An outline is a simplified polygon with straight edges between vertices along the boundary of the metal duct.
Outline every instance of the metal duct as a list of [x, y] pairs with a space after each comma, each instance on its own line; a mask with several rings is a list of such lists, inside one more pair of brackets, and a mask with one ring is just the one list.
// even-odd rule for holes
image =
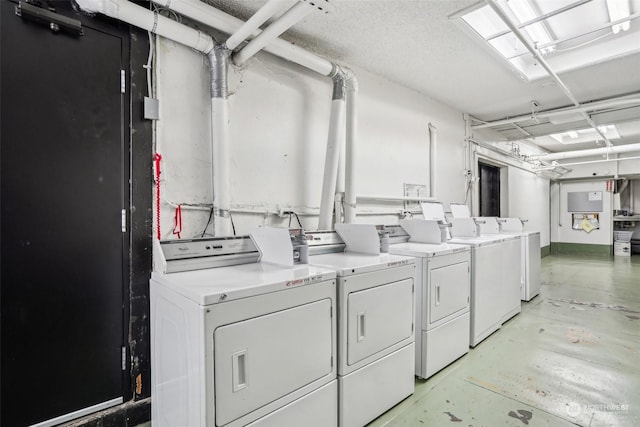
[[332, 78], [333, 82], [333, 98], [331, 107], [329, 131], [326, 154], [318, 227], [321, 230], [332, 229], [332, 213], [333, 211], [339, 160], [343, 139], [341, 134], [344, 124], [345, 98], [345, 77], [344, 73], [340, 68], [336, 67], [335, 72]]
[[213, 212], [215, 236], [227, 236], [232, 235], [230, 212], [230, 198], [229, 147], [230, 143], [229, 120], [228, 91], [228, 72], [230, 51], [223, 46], [216, 46], [209, 55], [211, 87], [211, 133], [212, 137], [211, 144], [212, 181], [213, 191]]

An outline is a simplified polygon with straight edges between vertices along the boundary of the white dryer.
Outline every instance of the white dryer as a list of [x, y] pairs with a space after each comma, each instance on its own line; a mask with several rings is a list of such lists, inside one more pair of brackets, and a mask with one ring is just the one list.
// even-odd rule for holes
[[291, 426], [337, 426], [336, 333], [336, 273], [328, 269], [304, 265], [286, 266], [256, 261], [258, 252], [248, 237], [160, 242], [160, 253], [166, 261], [162, 272], [154, 272], [150, 281], [151, 301], [152, 422], [154, 427]]
[[309, 263], [331, 269], [337, 272], [338, 318], [338, 345], [339, 425], [343, 427], [361, 427], [377, 417], [414, 392], [414, 287], [415, 259], [410, 257], [379, 253], [380, 241], [375, 227], [361, 224], [336, 224], [338, 230], [343, 226], [366, 231], [362, 238], [355, 237], [354, 245], [365, 251], [366, 241], [377, 247], [366, 253], [345, 252], [324, 253], [338, 250], [343, 251], [345, 247], [341, 238], [334, 232], [306, 232], [309, 245]]
[[522, 285], [521, 300], [525, 301], [529, 301], [539, 294], [541, 281], [540, 277], [541, 269], [540, 236], [540, 232], [534, 231], [524, 231], [524, 221], [519, 218], [501, 218], [501, 233], [506, 234], [516, 234], [521, 236], [521, 257]]
[[[470, 275], [471, 251], [469, 246], [441, 242], [442, 236], [441, 230], [437, 221], [415, 220], [401, 221], [401, 226], [410, 234], [410, 241], [389, 245], [389, 253], [416, 257], [416, 327], [415, 348], [416, 352], [415, 369], [415, 376], [426, 379], [468, 352], [470, 333]], [[397, 240], [400, 233], [393, 233]], [[400, 226], [391, 226], [388, 228], [400, 228]]]

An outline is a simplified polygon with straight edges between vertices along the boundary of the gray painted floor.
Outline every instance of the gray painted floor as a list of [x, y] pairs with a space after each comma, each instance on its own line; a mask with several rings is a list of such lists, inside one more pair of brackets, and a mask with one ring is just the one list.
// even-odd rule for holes
[[640, 426], [640, 256], [627, 257], [563, 256], [546, 256], [542, 261], [542, 293], [528, 303], [523, 303], [521, 313], [463, 357], [428, 380], [417, 380], [414, 394], [374, 421], [369, 426], [526, 426]]

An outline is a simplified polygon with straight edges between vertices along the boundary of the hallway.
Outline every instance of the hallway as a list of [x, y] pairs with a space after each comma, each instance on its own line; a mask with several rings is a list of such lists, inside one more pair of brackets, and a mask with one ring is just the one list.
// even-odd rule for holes
[[522, 312], [466, 355], [428, 380], [417, 380], [414, 394], [373, 422], [368, 426], [440, 426], [444, 425], [483, 426], [509, 425], [514, 426], [640, 426], [640, 284], [640, 257], [611, 257], [559, 255], [542, 258], [542, 293], [522, 306]]

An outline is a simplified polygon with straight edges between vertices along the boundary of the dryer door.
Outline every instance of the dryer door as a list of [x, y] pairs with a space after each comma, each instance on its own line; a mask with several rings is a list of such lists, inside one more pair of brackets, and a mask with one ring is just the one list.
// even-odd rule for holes
[[429, 273], [429, 288], [428, 292], [429, 304], [429, 323], [432, 324], [451, 315], [463, 310], [469, 306], [470, 287], [469, 282], [469, 262], [464, 262], [433, 269]]
[[347, 316], [348, 320], [348, 342], [347, 361], [348, 365], [354, 364], [382, 350], [410, 337], [413, 333], [414, 303], [412, 278], [351, 293], [348, 296]]
[[215, 417], [217, 426], [222, 426], [288, 394], [332, 372], [332, 334], [331, 301], [327, 299], [216, 328], [214, 333], [215, 393]]

